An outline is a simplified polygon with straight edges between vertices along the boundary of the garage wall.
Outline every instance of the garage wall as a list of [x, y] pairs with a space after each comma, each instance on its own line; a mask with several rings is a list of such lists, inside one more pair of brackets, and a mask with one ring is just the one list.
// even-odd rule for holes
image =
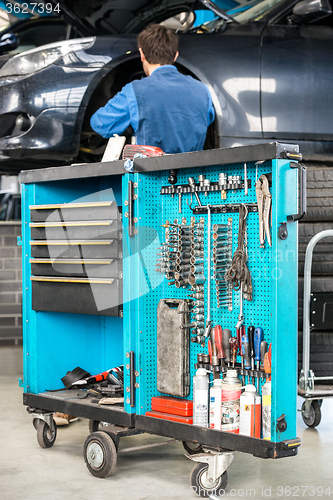
[[0, 345], [22, 345], [22, 282], [21, 259], [21, 247], [17, 246], [17, 236], [21, 235], [21, 222], [1, 222], [0, 225]]

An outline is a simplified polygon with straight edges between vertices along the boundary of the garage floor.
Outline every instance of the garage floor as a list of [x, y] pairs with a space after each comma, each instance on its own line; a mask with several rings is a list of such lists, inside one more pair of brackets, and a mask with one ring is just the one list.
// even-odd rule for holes
[[[183, 456], [183, 448], [179, 442], [158, 448], [119, 455], [115, 472], [108, 479], [97, 479], [90, 475], [85, 466], [82, 452], [83, 444], [88, 434], [88, 421], [83, 419], [68, 426], [59, 428], [56, 442], [51, 449], [43, 449], [38, 446], [31, 418], [22, 404], [22, 390], [18, 385], [21, 362], [21, 350], [17, 348], [0, 348], [0, 389], [1, 399], [0, 412], [1, 416], [0, 437], [0, 500], [53, 500], [150, 499], [154, 500], [163, 499], [200, 498], [189, 490], [189, 477], [193, 463]], [[297, 457], [278, 460], [262, 460], [248, 455], [237, 453], [228, 471], [229, 479], [224, 497], [241, 498], [272, 498], [298, 497], [306, 499], [321, 497], [325, 499], [333, 495], [332, 465], [333, 461], [333, 400], [324, 400], [322, 408], [322, 421], [317, 430], [308, 428], [303, 424], [300, 414], [298, 418], [299, 426], [298, 435], [303, 441]], [[156, 436], [141, 435], [121, 439], [120, 449], [127, 447], [167, 440]], [[299, 409], [303, 400], [299, 400]]]

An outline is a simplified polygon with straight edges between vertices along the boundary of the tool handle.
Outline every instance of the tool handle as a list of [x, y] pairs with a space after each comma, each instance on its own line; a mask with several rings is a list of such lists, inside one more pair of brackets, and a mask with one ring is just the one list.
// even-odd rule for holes
[[249, 369], [251, 368], [250, 353], [250, 348], [247, 334], [242, 337], [242, 348], [244, 363], [244, 367], [245, 369]]
[[255, 361], [259, 362], [261, 359], [261, 354], [260, 349], [261, 343], [263, 340], [263, 330], [261, 327], [257, 327], [255, 330], [254, 335], [254, 343], [255, 357]]
[[307, 172], [305, 164], [290, 162], [290, 168], [297, 168], [299, 172], [299, 176], [300, 188], [299, 192], [300, 194], [300, 206], [298, 214], [287, 215], [287, 222], [292, 222], [297, 221], [303, 218], [307, 211], [307, 193], [306, 189], [307, 181]]
[[233, 365], [236, 361], [236, 357], [237, 355], [238, 345], [237, 338], [235, 337], [231, 337], [229, 340], [230, 347], [231, 351], [231, 357]]
[[210, 360], [210, 364], [212, 364], [212, 350], [211, 339], [208, 339], [208, 349]]
[[244, 325], [243, 324], [240, 328], [240, 335], [239, 352], [241, 356], [243, 356], [242, 345], [242, 339], [245, 334], [246, 337], [246, 329]]
[[224, 329], [222, 333], [222, 342], [225, 354], [225, 361], [228, 363], [230, 363], [231, 359], [231, 353], [229, 340], [231, 337], [231, 331], [228, 329]]
[[264, 368], [263, 363], [264, 365], [264, 359], [266, 351], [267, 353], [268, 348], [268, 344], [267, 342], [263, 340], [260, 345], [260, 351], [261, 363], [261, 367], [262, 371]]
[[255, 327], [253, 326], [249, 326], [248, 329], [248, 337], [250, 353], [250, 357], [253, 358], [254, 358], [254, 337]]
[[240, 328], [236, 328], [236, 332], [237, 340], [238, 347], [241, 353], [241, 335]]
[[222, 340], [222, 329], [221, 325], [216, 325], [215, 328], [215, 342], [218, 352], [218, 358], [221, 359], [225, 358], [225, 354], [223, 345]]

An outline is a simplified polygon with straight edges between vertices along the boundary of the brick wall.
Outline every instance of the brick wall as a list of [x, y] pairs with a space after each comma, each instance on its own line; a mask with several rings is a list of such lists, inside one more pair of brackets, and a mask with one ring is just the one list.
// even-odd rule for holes
[[18, 345], [22, 344], [22, 292], [21, 247], [17, 247], [17, 238], [21, 233], [21, 222], [0, 222], [0, 345]]

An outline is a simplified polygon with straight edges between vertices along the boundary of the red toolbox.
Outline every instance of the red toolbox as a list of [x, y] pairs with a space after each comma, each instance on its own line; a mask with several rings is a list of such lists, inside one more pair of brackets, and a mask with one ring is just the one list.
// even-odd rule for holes
[[193, 417], [191, 416], [185, 416], [173, 415], [173, 414], [154, 411], [147, 411], [145, 415], [151, 417], [167, 420], [171, 421], [184, 423], [189, 424], [193, 424]]
[[158, 396], [156, 397], [152, 397], [151, 402], [152, 406], [152, 410], [155, 411], [174, 415], [185, 416], [193, 416], [193, 401], [171, 397], [165, 396]]

